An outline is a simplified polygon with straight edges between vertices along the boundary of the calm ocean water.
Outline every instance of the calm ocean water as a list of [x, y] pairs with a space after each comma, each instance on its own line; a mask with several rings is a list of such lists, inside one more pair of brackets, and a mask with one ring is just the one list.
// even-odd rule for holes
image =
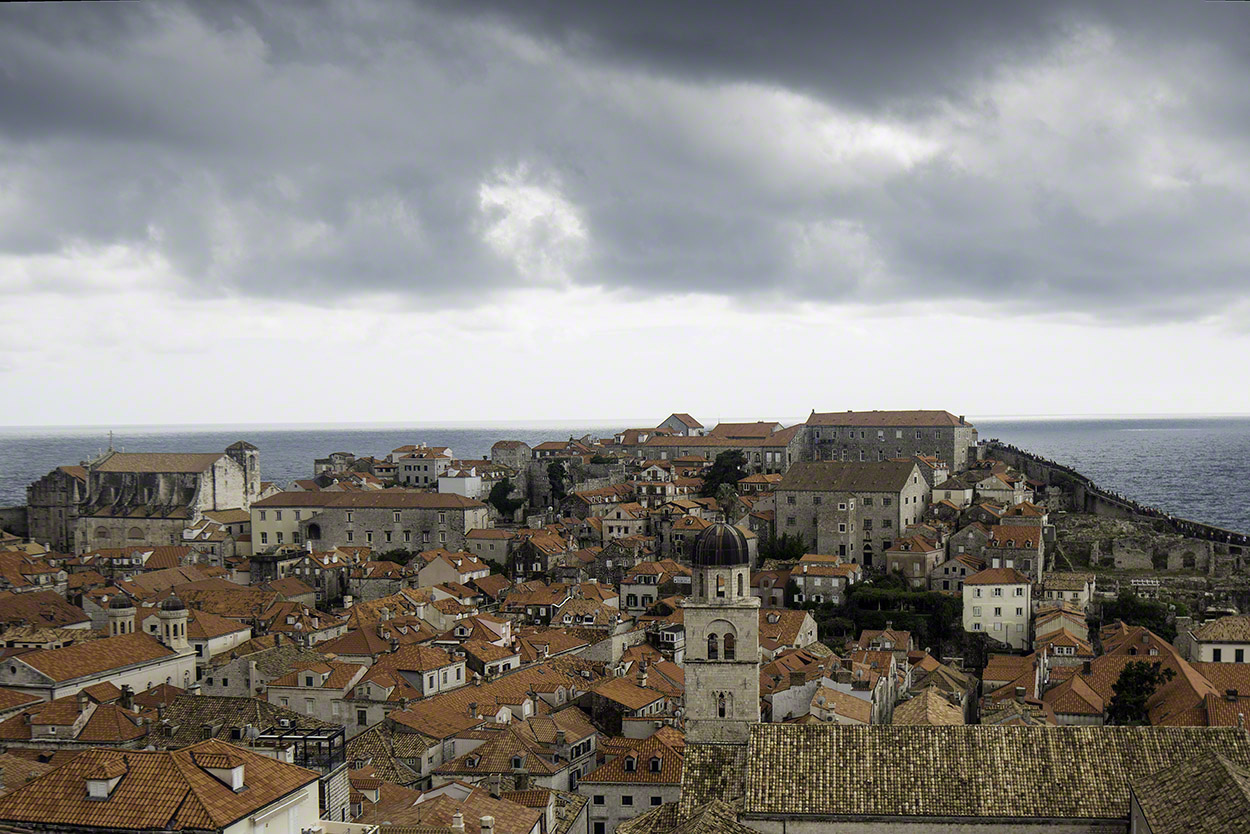
[[[1246, 477], [1250, 454], [1250, 417], [1210, 418], [1052, 419], [974, 419], [982, 439], [996, 438], [1071, 465], [1101, 485], [1171, 513], [1240, 531], [1250, 531], [1250, 478]], [[508, 438], [534, 443], [583, 435], [608, 436], [620, 426], [517, 425], [482, 428], [409, 428], [331, 427], [326, 428], [186, 427], [118, 429], [114, 432], [113, 446], [131, 451], [219, 451], [242, 438], [260, 447], [263, 478], [285, 485], [292, 479], [312, 476], [312, 460], [337, 450], [381, 456], [402, 444], [422, 442], [449, 447], [460, 458], [483, 457], [496, 440]], [[80, 463], [108, 446], [107, 430], [71, 428], [60, 429], [0, 428], [0, 506], [23, 503], [26, 485], [58, 465]]]

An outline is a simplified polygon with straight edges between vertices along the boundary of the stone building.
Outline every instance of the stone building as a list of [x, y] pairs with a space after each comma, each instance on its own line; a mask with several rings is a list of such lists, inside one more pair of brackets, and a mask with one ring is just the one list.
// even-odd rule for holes
[[685, 671], [687, 692], [685, 702], [687, 739], [691, 742], [720, 742], [740, 744], [746, 741], [751, 725], [760, 722], [759, 599], [751, 595], [749, 547], [742, 530], [722, 523], [705, 530], [697, 539], [692, 559], [693, 593], [683, 603], [686, 638]]
[[816, 552], [835, 555], [868, 567], [883, 567], [883, 553], [908, 526], [920, 520], [927, 504], [929, 489], [914, 460], [874, 462], [801, 461], [793, 465], [776, 488], [775, 533], [797, 535]]
[[977, 430], [961, 416], [955, 416], [946, 411], [891, 411], [811, 413], [805, 425], [806, 444], [814, 460], [879, 461], [916, 456], [932, 456], [949, 464], [953, 471], [962, 471], [976, 460]]
[[260, 493], [259, 452], [255, 446], [240, 440], [222, 453], [128, 453], [112, 451], [86, 465], [87, 484], [85, 501], [80, 507], [73, 541], [75, 552], [137, 544], [179, 544], [184, 530], [200, 520], [206, 511], [248, 508]]
[[60, 466], [27, 487], [27, 529], [29, 538], [56, 551], [68, 553], [76, 552], [75, 545], [76, 524], [81, 506], [87, 501], [87, 469], [83, 466]]
[[441, 547], [451, 550], [465, 550], [467, 531], [487, 526], [488, 506], [478, 500], [456, 495], [393, 489], [365, 492], [287, 492], [276, 494], [256, 503], [252, 508], [253, 547], [257, 554], [281, 545], [307, 545], [321, 551], [343, 546], [365, 546], [382, 553], [392, 549], [419, 550]]

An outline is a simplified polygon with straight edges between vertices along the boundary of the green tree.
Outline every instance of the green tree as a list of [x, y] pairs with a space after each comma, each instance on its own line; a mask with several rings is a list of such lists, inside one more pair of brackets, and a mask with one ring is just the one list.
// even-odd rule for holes
[[1127, 664], [1123, 669], [1117, 681], [1113, 686], [1113, 695], [1107, 707], [1107, 715], [1109, 723], [1119, 725], [1148, 725], [1149, 721], [1146, 704], [1158, 689], [1174, 677], [1174, 671], [1169, 668], [1163, 668], [1160, 664], [1147, 661], [1135, 661]]
[[759, 556], [762, 564], [767, 560], [776, 560], [782, 562], [798, 562], [807, 551], [806, 541], [798, 534], [783, 533], [780, 538], [770, 534], [759, 546]]
[[1103, 604], [1101, 623], [1110, 623], [1121, 620], [1128, 625], [1145, 627], [1170, 643], [1176, 636], [1175, 625], [1170, 621], [1168, 605], [1162, 602], [1140, 598], [1131, 592], [1122, 591], [1115, 600]]
[[747, 462], [745, 454], [738, 450], [727, 450], [718, 454], [712, 464], [705, 473], [703, 477], [704, 482], [702, 493], [703, 497], [716, 497], [721, 485], [728, 485], [736, 491], [737, 482], [747, 476], [746, 466]]
[[503, 518], [511, 519], [516, 511], [525, 503], [523, 499], [513, 499], [509, 497], [514, 487], [509, 478], [505, 478], [493, 486], [488, 497], [488, 503], [496, 509]]
[[738, 494], [734, 488], [726, 483], [722, 483], [716, 493], [715, 497], [720, 508], [725, 517], [726, 522], [733, 524], [736, 520], [736, 506], [738, 499]]
[[550, 464], [547, 468], [547, 474], [550, 486], [552, 498], [552, 505], [558, 507], [567, 495], [567, 490], [565, 484], [567, 474], [565, 465], [562, 462], [556, 461]]

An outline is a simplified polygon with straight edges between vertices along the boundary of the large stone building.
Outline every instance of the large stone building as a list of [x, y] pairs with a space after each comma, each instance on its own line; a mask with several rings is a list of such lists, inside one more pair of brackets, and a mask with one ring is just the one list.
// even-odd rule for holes
[[85, 466], [60, 466], [27, 487], [27, 531], [30, 538], [56, 551], [70, 553], [75, 552], [74, 545], [77, 521], [81, 507], [87, 502], [87, 470]]
[[976, 458], [977, 430], [962, 417], [943, 411], [920, 411], [888, 411], [811, 413], [805, 425], [806, 444], [816, 460], [863, 461], [879, 461], [916, 456], [932, 456], [949, 464], [953, 471], [965, 470]]
[[813, 552], [833, 555], [870, 567], [883, 567], [883, 554], [909, 525], [920, 520], [928, 501], [929, 487], [914, 461], [891, 461], [879, 462], [800, 461], [794, 464], [775, 488], [775, 534], [801, 537]]
[[720, 523], [704, 531], [696, 540], [692, 560], [694, 593], [683, 602], [685, 631], [686, 737], [689, 742], [745, 744], [751, 725], [760, 721], [759, 668], [759, 599], [751, 595], [750, 578], [751, 558], [747, 541], [741, 529]]
[[311, 546], [317, 550], [359, 546], [370, 547], [379, 554], [394, 549], [417, 551], [441, 547], [453, 551], [466, 550], [468, 530], [487, 527], [489, 507], [480, 501], [458, 495], [390, 489], [365, 492], [282, 492], [259, 501], [251, 506], [253, 549], [257, 555], [284, 545]]
[[201, 519], [206, 512], [246, 508], [260, 493], [259, 453], [255, 446], [240, 440], [221, 453], [128, 453], [111, 450], [86, 465], [60, 467], [28, 487], [28, 525], [34, 538], [56, 549], [80, 553], [97, 549], [139, 544], [156, 545], [181, 544], [183, 532]]

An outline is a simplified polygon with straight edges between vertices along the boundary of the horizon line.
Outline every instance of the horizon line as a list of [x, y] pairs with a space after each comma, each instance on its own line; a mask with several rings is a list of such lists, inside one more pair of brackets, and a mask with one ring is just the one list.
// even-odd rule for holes
[[[640, 425], [652, 418], [608, 418], [558, 419], [527, 418], [508, 420], [448, 420], [287, 422], [113, 423], [49, 424], [0, 424], [0, 432], [63, 430], [117, 430], [121, 429], [160, 430], [182, 429], [196, 431], [237, 429], [273, 431], [345, 429], [437, 429], [508, 428], [598, 428]], [[977, 421], [1032, 420], [1098, 420], [1197, 419], [1250, 418], [1250, 412], [1170, 412], [1114, 413], [1093, 413], [1045, 414], [994, 414], [968, 416], [968, 421], [974, 428]], [[752, 421], [745, 418], [717, 419], [710, 427], [722, 422]], [[804, 418], [791, 422], [777, 421], [789, 425], [805, 422]], [[896, 409], [875, 409], [887, 412]]]

